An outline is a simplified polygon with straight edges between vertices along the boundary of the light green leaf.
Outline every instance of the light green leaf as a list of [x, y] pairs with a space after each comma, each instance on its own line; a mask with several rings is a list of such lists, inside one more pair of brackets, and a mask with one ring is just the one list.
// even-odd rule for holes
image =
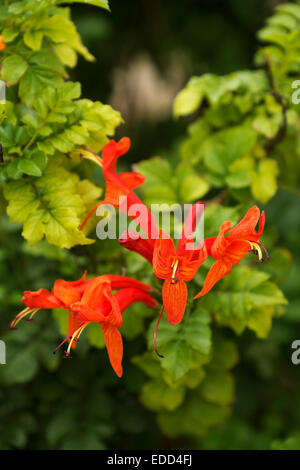
[[52, 159], [44, 173], [38, 180], [31, 179], [10, 183], [6, 186], [4, 191], [8, 204], [7, 211], [9, 216], [13, 222], [20, 222], [24, 224], [23, 229], [23, 236], [27, 239], [30, 244], [34, 244], [45, 236], [49, 243], [62, 247], [69, 248], [77, 244], [91, 244], [93, 241], [86, 238], [83, 232], [79, 230], [80, 219], [85, 212], [85, 207], [80, 197], [76, 192], [76, 188], [78, 183], [78, 177], [59, 166], [56, 160]]
[[184, 376], [188, 371], [190, 367], [190, 363], [191, 351], [189, 347], [185, 341], [181, 340], [174, 340], [167, 343], [165, 347], [162, 350], [164, 357], [162, 360], [162, 366], [168, 373], [173, 381], [174, 382]]
[[210, 321], [210, 317], [207, 311], [200, 308], [198, 308], [189, 314], [190, 315], [183, 327], [183, 336], [189, 345], [190, 345], [197, 351], [205, 355], [209, 354], [211, 346], [211, 331], [209, 325]]
[[146, 383], [142, 388], [141, 393], [141, 399], [144, 405], [148, 408], [154, 411], [159, 411], [165, 409], [171, 411], [175, 409], [183, 402], [185, 394], [185, 387], [169, 387], [166, 383], [162, 381], [157, 380]]
[[274, 196], [277, 190], [277, 178], [279, 171], [277, 162], [272, 159], [266, 158], [259, 162], [257, 170], [253, 175], [252, 178], [251, 188], [253, 196], [260, 201], [264, 203], [268, 202], [270, 198]]
[[234, 382], [231, 374], [227, 372], [223, 372], [209, 371], [206, 376], [201, 386], [201, 394], [204, 399], [208, 402], [214, 403], [222, 405], [227, 405], [231, 404], [234, 398]]
[[28, 68], [28, 64], [21, 56], [17, 55], [12, 55], [3, 60], [1, 74], [2, 79], [7, 82], [11, 85], [17, 83], [24, 74]]

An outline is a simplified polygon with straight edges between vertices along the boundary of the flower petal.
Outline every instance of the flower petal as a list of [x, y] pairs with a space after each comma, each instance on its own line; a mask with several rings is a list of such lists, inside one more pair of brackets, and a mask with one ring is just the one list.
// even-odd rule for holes
[[264, 211], [261, 215], [261, 219], [259, 225], [259, 229], [256, 233], [255, 228], [260, 217], [260, 209], [256, 206], [254, 206], [249, 209], [247, 213], [244, 217], [232, 230], [228, 238], [231, 240], [236, 239], [246, 239], [252, 241], [257, 241], [262, 233], [264, 226], [265, 218]]
[[122, 314], [132, 303], [137, 302], [141, 302], [151, 308], [155, 308], [159, 306], [158, 305], [155, 299], [145, 292], [139, 289], [135, 288], [125, 288], [115, 293], [113, 297], [117, 300]]
[[194, 298], [194, 299], [199, 298], [199, 297], [204, 295], [211, 290], [214, 285], [222, 278], [231, 272], [231, 264], [227, 263], [222, 260], [218, 260], [213, 264], [208, 273], [205, 280], [204, 285], [202, 289]]
[[144, 183], [145, 179], [145, 176], [137, 172], [122, 172], [124, 173], [119, 173], [118, 176], [122, 182], [127, 187], [131, 190], [135, 189]]
[[33, 292], [29, 291], [25, 291], [21, 301], [30, 308], [39, 308], [50, 309], [55, 308], [64, 307], [63, 301], [62, 302], [46, 289], [40, 289]]
[[131, 143], [129, 137], [124, 137], [118, 142], [112, 140], [105, 145], [102, 151], [103, 161], [103, 172], [106, 173], [107, 171], [115, 173], [117, 160], [120, 156], [128, 152]]
[[77, 302], [80, 300], [81, 296], [79, 292], [76, 288], [77, 287], [72, 286], [70, 282], [63, 280], [59, 280], [55, 281], [52, 291], [53, 295], [63, 302], [66, 308], [70, 308], [68, 307], [73, 303]]
[[174, 284], [171, 284], [171, 280], [167, 279], [164, 284], [162, 294], [163, 298], [163, 302], [166, 312], [169, 323], [176, 325], [181, 321], [185, 311], [187, 299], [187, 288], [185, 282], [181, 280]]
[[144, 238], [139, 234], [135, 232], [128, 230], [121, 235], [119, 239], [119, 244], [127, 249], [138, 253], [146, 259], [152, 265], [153, 253], [153, 246]]
[[122, 369], [123, 345], [122, 337], [118, 329], [114, 326], [107, 324], [102, 325], [102, 329], [104, 336], [107, 350], [110, 362], [114, 370], [118, 377], [121, 377], [123, 372]]
[[[175, 255], [174, 241], [169, 237], [161, 229], [160, 234], [160, 238], [156, 240], [154, 247], [153, 260], [153, 266], [154, 274], [161, 279], [165, 279], [169, 276], [170, 272], [170, 264]], [[161, 237], [164, 236], [164, 238]]]
[[211, 247], [211, 253], [213, 257], [217, 259], [223, 256], [230, 242], [228, 240], [228, 236], [227, 238], [224, 236], [227, 232], [231, 230], [232, 224], [230, 221], [224, 221], [221, 226], [220, 231]]

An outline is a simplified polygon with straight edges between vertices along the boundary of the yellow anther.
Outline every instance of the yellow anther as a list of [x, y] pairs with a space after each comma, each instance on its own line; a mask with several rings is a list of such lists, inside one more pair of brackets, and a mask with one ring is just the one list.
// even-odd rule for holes
[[75, 340], [78, 340], [85, 327], [87, 326], [88, 322], [87, 322], [84, 324], [75, 331], [72, 336], [70, 340], [69, 346], [68, 346], [66, 354], [69, 355], [71, 350], [72, 344]]
[[179, 263], [178, 259], [174, 259], [171, 266], [173, 269], [171, 278], [173, 283], [173, 281], [176, 281], [176, 272], [178, 268], [178, 263]]

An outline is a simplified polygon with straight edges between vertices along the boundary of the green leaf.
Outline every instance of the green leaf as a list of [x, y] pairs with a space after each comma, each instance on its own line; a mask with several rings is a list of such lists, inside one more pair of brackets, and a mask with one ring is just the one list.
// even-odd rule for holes
[[43, 37], [43, 33], [40, 31], [29, 30], [25, 32], [24, 37], [24, 43], [30, 48], [37, 51], [41, 49]]
[[160, 413], [158, 417], [158, 422], [163, 432], [169, 436], [172, 437], [184, 436], [203, 437], [211, 427], [215, 426], [223, 422], [228, 418], [230, 411], [228, 407], [211, 403], [207, 403], [202, 400], [198, 393], [194, 393], [191, 398], [178, 408], [171, 412]]
[[178, 93], [175, 99], [174, 104], [174, 113], [175, 117], [184, 116], [192, 113], [197, 110], [201, 103], [203, 97], [202, 84], [202, 80], [198, 78], [194, 77], [188, 82], [186, 87]]
[[21, 78], [19, 89], [19, 95], [23, 102], [28, 105], [31, 106], [36, 98], [42, 96], [44, 91], [45, 91], [45, 87], [56, 87], [62, 84], [62, 77], [46, 65], [40, 64], [33, 64], [27, 69], [25, 74]]
[[266, 158], [259, 162], [257, 170], [253, 175], [252, 179], [251, 188], [253, 196], [260, 201], [264, 203], [268, 202], [270, 198], [274, 196], [277, 190], [277, 178], [279, 171], [277, 162], [272, 159]]
[[246, 327], [252, 329], [258, 337], [262, 338], [266, 337], [270, 329], [272, 317], [276, 314], [276, 308], [287, 303], [283, 294], [275, 284], [269, 281], [269, 275], [261, 271], [256, 271], [246, 267], [238, 266], [233, 269], [230, 275], [226, 276], [219, 284], [219, 289], [212, 292], [210, 297], [203, 299], [207, 308], [211, 308], [214, 312], [216, 320], [222, 325], [230, 326], [237, 334], [241, 334]]
[[211, 331], [209, 325], [210, 321], [210, 317], [208, 313], [204, 310], [198, 307], [195, 311], [191, 312], [186, 322], [183, 327], [183, 336], [189, 345], [191, 345], [194, 349], [202, 354], [207, 355], [209, 354], [211, 346]]
[[161, 377], [162, 373], [160, 362], [158, 358], [154, 352], [147, 352], [143, 354], [138, 356], [134, 356], [131, 361], [136, 365], [142, 370], [150, 377], [152, 378], [156, 378]]
[[61, 247], [69, 248], [77, 244], [91, 244], [93, 241], [86, 238], [83, 232], [79, 230], [80, 219], [85, 212], [85, 207], [80, 197], [76, 192], [76, 187], [78, 183], [78, 177], [62, 168], [55, 159], [52, 159], [44, 173], [38, 180], [31, 179], [10, 183], [5, 187], [4, 192], [5, 196], [8, 201], [7, 213], [13, 222], [20, 222], [24, 224], [22, 235], [27, 239], [30, 244], [34, 244], [45, 236], [48, 242]]
[[169, 374], [174, 383], [176, 381], [187, 373], [190, 367], [190, 362], [191, 352], [189, 347], [185, 341], [181, 340], [174, 340], [166, 344], [166, 345], [163, 349], [163, 353], [164, 357], [162, 361], [162, 366]]
[[178, 202], [178, 199], [176, 195], [176, 180], [168, 161], [159, 157], [155, 157], [145, 161], [140, 162], [137, 166], [138, 171], [144, 175], [146, 179], [144, 184], [142, 185], [141, 190], [143, 193], [146, 204], [165, 203], [172, 204]]
[[23, 158], [19, 160], [18, 165], [18, 169], [24, 173], [25, 174], [38, 177], [42, 175], [42, 172], [38, 166], [32, 161], [26, 158]]
[[184, 387], [169, 387], [166, 383], [162, 381], [157, 380], [146, 383], [142, 388], [141, 393], [141, 399], [144, 405], [148, 408], [154, 411], [159, 411], [163, 409], [166, 409], [171, 411], [175, 409], [184, 401], [185, 391]]
[[205, 179], [198, 175], [196, 171], [187, 163], [181, 163], [177, 168], [176, 173], [178, 181], [178, 185], [180, 189], [181, 197], [186, 203], [192, 202], [204, 196], [208, 192], [209, 188], [209, 184], [205, 180]]
[[234, 398], [234, 382], [232, 376], [227, 372], [223, 372], [209, 371], [206, 376], [201, 386], [201, 394], [204, 399], [208, 402], [214, 403], [222, 405], [227, 405], [231, 404]]
[[241, 157], [252, 148], [254, 147], [257, 137], [255, 131], [250, 128], [243, 126], [237, 126], [219, 132], [215, 134], [205, 143], [204, 152], [204, 160], [207, 168], [217, 174], [224, 175], [228, 172], [228, 166], [232, 164], [236, 160]]
[[1, 75], [2, 79], [7, 82], [11, 85], [17, 83], [27, 70], [28, 66], [27, 62], [19, 55], [11, 55], [4, 60], [2, 64]]

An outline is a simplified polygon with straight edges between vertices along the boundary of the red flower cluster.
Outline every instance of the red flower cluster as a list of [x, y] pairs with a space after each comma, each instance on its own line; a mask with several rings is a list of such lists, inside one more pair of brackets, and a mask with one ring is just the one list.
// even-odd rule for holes
[[[199, 202], [193, 205], [187, 217], [181, 236], [175, 249], [174, 242], [166, 233], [158, 230], [154, 218], [149, 210], [133, 191], [144, 182], [144, 175], [134, 172], [116, 174], [116, 166], [118, 158], [129, 150], [130, 142], [129, 138], [123, 138], [118, 143], [112, 140], [104, 148], [102, 161], [98, 156], [90, 157], [101, 165], [106, 182], [106, 190], [105, 199], [93, 208], [82, 223], [82, 228], [100, 204], [111, 204], [131, 217], [129, 211], [132, 204], [142, 204], [148, 217], [139, 217], [139, 225], [146, 237], [131, 231], [124, 232], [118, 242], [126, 248], [141, 254], [153, 267], [153, 271], [156, 277], [164, 280], [162, 291], [163, 306], [160, 317], [165, 309], [169, 323], [176, 325], [181, 321], [185, 311], [188, 294], [186, 283], [193, 279], [202, 263], [209, 257], [215, 258], [215, 262], [209, 271], [201, 291], [194, 298], [207, 294], [219, 280], [231, 272], [232, 266], [238, 264], [249, 251], [256, 253], [259, 261], [263, 261], [263, 249], [268, 260], [269, 255], [259, 240], [263, 232], [265, 221], [265, 216], [256, 205], [250, 208], [244, 218], [233, 228], [231, 222], [227, 221], [222, 224], [219, 233], [216, 237], [206, 239], [193, 249], [189, 246], [203, 210], [203, 203]], [[72, 282], [61, 280], [56, 281], [51, 292], [41, 289], [35, 292], [26, 291], [22, 300], [27, 307], [11, 323], [12, 329], [24, 318], [31, 320], [39, 309], [65, 308], [69, 313], [69, 324], [68, 335], [58, 348], [68, 341], [67, 358], [87, 325], [91, 322], [98, 322], [102, 328], [111, 365], [118, 376], [122, 376], [122, 364], [123, 346], [119, 328], [122, 323], [122, 314], [133, 302], [142, 302], [149, 307], [156, 308], [158, 303], [150, 294], [154, 292], [149, 285], [123, 276], [105, 275], [86, 280], [84, 275], [80, 280]], [[126, 207], [120, 206], [119, 196], [126, 196], [127, 200]], [[154, 341], [156, 346], [156, 328]], [[254, 230], [259, 223], [258, 231]]]

